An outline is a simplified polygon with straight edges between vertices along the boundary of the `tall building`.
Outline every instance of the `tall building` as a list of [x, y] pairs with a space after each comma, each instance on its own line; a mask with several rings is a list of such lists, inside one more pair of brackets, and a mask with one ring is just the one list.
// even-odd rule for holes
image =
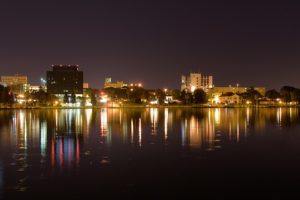
[[0, 82], [4, 85], [9, 86], [13, 92], [13, 93], [17, 94], [21, 94], [25, 93], [28, 89], [28, 80], [27, 76], [17, 74], [15, 75], [5, 76], [1, 76], [0, 78]]
[[205, 76], [199, 73], [190, 73], [190, 75], [182, 75], [181, 80], [181, 88], [182, 92], [184, 90], [188, 92], [193, 92], [197, 89], [202, 89], [205, 91], [209, 90], [208, 89], [213, 87], [213, 76]]
[[78, 65], [53, 65], [52, 67], [52, 71], [47, 71], [47, 91], [48, 93], [57, 95], [68, 94], [82, 95], [83, 93], [83, 72], [78, 70]]

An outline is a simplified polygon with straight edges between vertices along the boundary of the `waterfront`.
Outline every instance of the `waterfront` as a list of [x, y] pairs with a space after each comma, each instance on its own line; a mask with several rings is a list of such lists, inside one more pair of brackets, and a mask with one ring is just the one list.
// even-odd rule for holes
[[31, 197], [35, 193], [35, 198], [46, 197], [89, 197], [95, 195], [106, 197], [124, 196], [122, 197], [141, 198], [174, 197], [181, 195], [216, 196], [221, 191], [225, 196], [237, 195], [240, 190], [254, 196], [260, 192], [268, 196], [273, 196], [290, 194], [299, 188], [300, 146], [300, 117], [298, 108], [178, 108], [139, 108], [133, 109], [103, 108], [101, 109], [59, 109], [37, 110], [0, 110], [0, 197], [8, 199], [26, 197]]

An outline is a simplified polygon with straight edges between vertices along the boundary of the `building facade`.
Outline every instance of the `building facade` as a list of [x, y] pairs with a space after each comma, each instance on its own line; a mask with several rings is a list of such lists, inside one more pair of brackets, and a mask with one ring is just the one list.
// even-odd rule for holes
[[207, 89], [213, 88], [213, 76], [205, 76], [200, 73], [191, 73], [188, 75], [182, 75], [181, 80], [181, 91], [185, 90], [185, 91], [189, 92], [193, 92], [197, 89], [201, 89], [207, 92], [209, 90]]
[[28, 80], [27, 76], [17, 74], [15, 75], [5, 76], [1, 76], [0, 78], [0, 82], [4, 85], [9, 86], [13, 93], [18, 94], [24, 94], [28, 89]]
[[112, 82], [112, 79], [110, 78], [106, 78], [104, 84], [104, 88], [120, 88], [127, 87], [127, 83], [126, 85], [123, 81]]
[[78, 70], [78, 65], [53, 65], [51, 71], [47, 71], [47, 92], [51, 94], [59, 95], [64, 94], [69, 94], [82, 95], [83, 93], [83, 72]]
[[[243, 93], [247, 91], [248, 87], [241, 87], [238, 85], [234, 87], [230, 86], [226, 87], [214, 87], [208, 90], [208, 96], [211, 97], [216, 96], [220, 96], [227, 93], [239, 94]], [[265, 96], [266, 90], [266, 88], [264, 87], [254, 87], [255, 90], [259, 92], [262, 96]]]
[[2, 82], [6, 84], [8, 86], [15, 85], [28, 84], [28, 80], [27, 76], [21, 75], [15, 74], [17, 75], [7, 76], [1, 76], [1, 78], [0, 82]]

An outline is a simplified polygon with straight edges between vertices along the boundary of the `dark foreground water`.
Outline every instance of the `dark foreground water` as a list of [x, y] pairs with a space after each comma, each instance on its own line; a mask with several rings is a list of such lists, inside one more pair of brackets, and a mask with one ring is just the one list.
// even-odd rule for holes
[[213, 197], [237, 197], [241, 199], [249, 196], [257, 199], [261, 197], [272, 198], [299, 198], [300, 188], [300, 117], [298, 108], [258, 109], [162, 109], [151, 108], [147, 109], [55, 110], [0, 110], [0, 198], [11, 199], [56, 199], [60, 198], [75, 199], [113, 199], [121, 198], [128, 199], [160, 199], [181, 198], [209, 199]]

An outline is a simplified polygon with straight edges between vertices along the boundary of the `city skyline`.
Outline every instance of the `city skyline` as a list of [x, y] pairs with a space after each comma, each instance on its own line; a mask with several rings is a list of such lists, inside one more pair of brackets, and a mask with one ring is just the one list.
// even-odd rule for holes
[[91, 87], [99, 88], [106, 77], [111, 77], [115, 80], [122, 80], [126, 82], [143, 82], [147, 88], [180, 88], [178, 81], [183, 73], [200, 72], [206, 74], [212, 74], [215, 78], [215, 85], [239, 84], [245, 86], [255, 85], [278, 89], [284, 85], [300, 86], [298, 79], [299, 67], [298, 50], [299, 42], [298, 37], [300, 30], [296, 23], [300, 17], [298, 10], [298, 3], [290, 1], [269, 4], [260, 2], [209, 2], [189, 1], [183, 5], [179, 2], [134, 1], [127, 3], [122, 1], [108, 2], [99, 1], [93, 2], [44, 1], [40, 2], [29, 1], [23, 2], [6, 2], [1, 8], [2, 30], [0, 39], [1, 45], [0, 50], [2, 57], [0, 61], [1, 75], [18, 74], [28, 74], [30, 83], [38, 84], [41, 77], [45, 77], [45, 71], [49, 70], [52, 64], [78, 64], [85, 73], [85, 81], [90, 83]]

